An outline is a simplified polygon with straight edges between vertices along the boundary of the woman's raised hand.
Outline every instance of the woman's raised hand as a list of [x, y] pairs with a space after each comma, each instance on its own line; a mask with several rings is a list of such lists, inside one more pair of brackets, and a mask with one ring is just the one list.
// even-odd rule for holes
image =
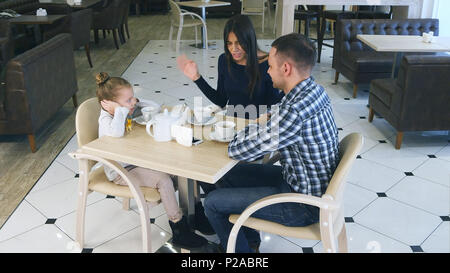
[[184, 54], [180, 56], [177, 59], [178, 68], [189, 78], [193, 81], [195, 81], [199, 79], [200, 78], [200, 74], [199, 74], [197, 65], [193, 60], [189, 60]]

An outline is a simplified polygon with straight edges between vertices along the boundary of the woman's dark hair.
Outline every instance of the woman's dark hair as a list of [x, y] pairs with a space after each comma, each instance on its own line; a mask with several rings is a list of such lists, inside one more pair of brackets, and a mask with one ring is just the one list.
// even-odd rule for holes
[[239, 14], [234, 16], [228, 20], [225, 26], [224, 31], [223, 40], [224, 38], [224, 51], [226, 56], [229, 72], [230, 70], [230, 66], [233, 59], [231, 54], [228, 49], [227, 44], [229, 33], [232, 32], [235, 34], [241, 47], [246, 53], [246, 71], [249, 77], [249, 83], [248, 87], [249, 97], [251, 98], [255, 87], [257, 83], [261, 78], [259, 70], [259, 63], [257, 54], [259, 50], [257, 43], [256, 34], [253, 26], [248, 16]]

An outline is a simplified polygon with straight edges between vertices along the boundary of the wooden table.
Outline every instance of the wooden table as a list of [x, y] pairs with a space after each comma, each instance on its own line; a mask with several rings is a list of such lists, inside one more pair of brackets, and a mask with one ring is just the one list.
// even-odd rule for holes
[[279, 26], [276, 31], [276, 37], [278, 37], [293, 32], [295, 5], [368, 5], [393, 5], [393, 18], [420, 18], [421, 6], [423, 0], [278, 0], [277, 3], [279, 5], [276, 17], [277, 19], [277, 26]]
[[395, 54], [392, 72], [392, 79], [397, 76], [401, 61], [405, 52], [450, 52], [450, 37], [434, 37], [435, 41], [432, 43], [426, 43], [422, 42], [422, 36], [394, 35], [374, 35], [358, 34], [357, 38], [375, 50], [382, 52], [395, 52]]
[[[211, 1], [207, 2], [201, 1], [185, 1], [183, 2], [176, 2], [179, 6], [183, 6], [195, 8], [200, 8], [202, 11], [202, 17], [206, 24], [206, 8], [210, 7], [227, 6], [232, 4], [230, 2], [216, 1]], [[206, 32], [202, 30], [202, 46], [201, 46], [204, 50], [206, 47]]]
[[42, 38], [41, 34], [40, 25], [50, 25], [61, 19], [62, 19], [67, 16], [65, 15], [49, 15], [45, 16], [27, 15], [20, 15], [22, 16], [15, 17], [8, 20], [11, 24], [15, 24], [32, 25], [34, 26], [34, 33], [37, 45], [38, 44], [42, 43]]
[[[174, 140], [167, 142], [157, 142], [150, 136], [146, 133], [145, 126], [134, 124], [131, 132], [127, 133], [124, 137], [120, 138], [109, 137], [105, 136], [97, 139], [81, 147], [82, 152], [112, 160], [129, 163], [138, 166], [151, 169], [178, 176], [178, 185], [180, 205], [185, 215], [187, 215], [191, 224], [193, 220], [195, 211], [195, 203], [199, 198], [199, 189], [196, 181], [200, 181], [214, 184], [225, 174], [239, 162], [228, 157], [228, 143], [217, 142], [209, 140], [209, 134], [212, 126], [194, 126], [194, 137], [203, 139], [204, 142], [196, 146], [186, 147], [179, 144]], [[236, 120], [238, 129], [244, 128], [248, 122], [244, 119], [240, 119], [231, 117], [217, 116], [217, 120]]]

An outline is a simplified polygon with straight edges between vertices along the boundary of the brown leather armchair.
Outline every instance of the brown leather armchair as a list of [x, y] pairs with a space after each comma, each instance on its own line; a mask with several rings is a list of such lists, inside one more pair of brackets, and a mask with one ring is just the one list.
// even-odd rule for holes
[[73, 44], [70, 34], [60, 34], [36, 47], [10, 60], [7, 65], [6, 70], [6, 81], [2, 86], [6, 88], [0, 88], [1, 95], [0, 110], [0, 135], [10, 135], [27, 134], [32, 152], [36, 151], [35, 139], [34, 134], [72, 97], [75, 107], [77, 106], [76, 93], [78, 89], [77, 82], [73, 51]]
[[369, 97], [369, 122], [373, 121], [374, 112], [378, 113], [390, 123], [397, 131], [397, 135], [395, 148], [400, 149], [401, 144], [404, 131], [421, 131], [450, 130], [450, 55], [445, 55], [413, 55], [405, 56], [402, 60], [398, 75], [398, 79], [379, 79], [371, 81]]
[[369, 84], [371, 80], [383, 78], [390, 78], [393, 64], [394, 53], [376, 52], [356, 38], [357, 34], [394, 35], [422, 35], [423, 32], [433, 31], [437, 37], [440, 23], [438, 19], [401, 19], [397, 20], [375, 19], [364, 19], [366, 20], [355, 19], [351, 20], [340, 20], [337, 25], [337, 32], [335, 36], [332, 67], [336, 69], [335, 82], [337, 84], [340, 72], [342, 74], [353, 83], [353, 97], [356, 98], [358, 88], [358, 84]]

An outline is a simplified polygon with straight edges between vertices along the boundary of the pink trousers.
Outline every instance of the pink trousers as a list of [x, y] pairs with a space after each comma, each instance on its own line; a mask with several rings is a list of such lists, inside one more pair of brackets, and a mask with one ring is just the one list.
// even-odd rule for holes
[[[133, 174], [139, 186], [148, 187], [157, 189], [160, 194], [163, 205], [166, 211], [168, 217], [170, 221], [175, 222], [179, 221], [182, 217], [182, 214], [179, 208], [178, 203], [176, 199], [175, 192], [172, 179], [168, 174], [141, 167], [135, 167], [128, 171]], [[120, 175], [113, 182], [120, 185], [127, 185]]]

